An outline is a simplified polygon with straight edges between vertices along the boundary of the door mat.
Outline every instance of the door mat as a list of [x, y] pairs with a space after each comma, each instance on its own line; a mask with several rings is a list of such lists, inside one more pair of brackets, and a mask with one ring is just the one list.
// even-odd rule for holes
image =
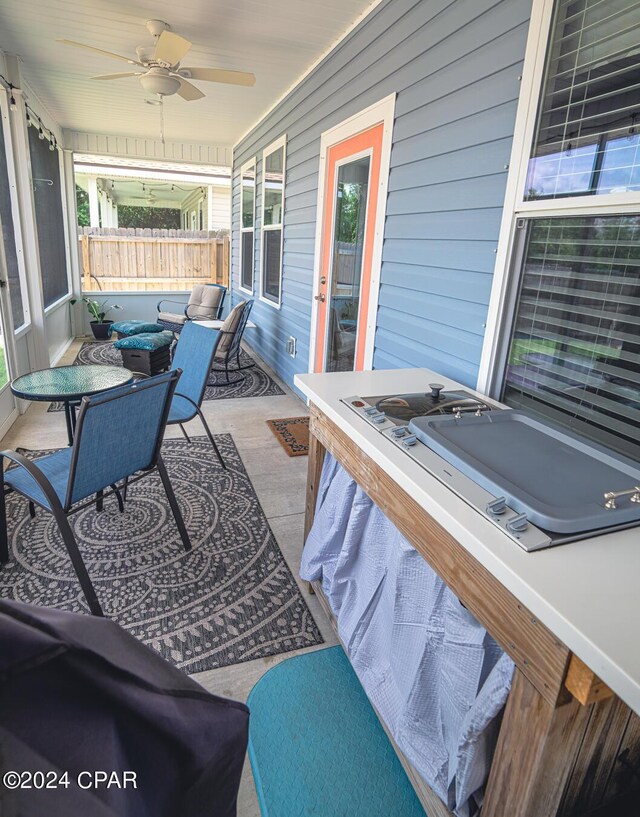
[[[192, 673], [324, 643], [323, 639], [270, 528], [230, 434], [214, 436], [228, 469], [218, 466], [207, 437], [165, 441], [161, 451], [194, 548], [186, 554], [157, 473], [130, 486], [124, 514], [119, 513], [115, 496], [108, 497], [101, 513], [93, 505], [69, 517], [104, 614], [187, 673]], [[32, 521], [25, 498], [13, 493], [6, 497], [11, 560], [0, 569], [0, 597], [77, 612], [89, 612], [53, 516], [40, 508]], [[32, 459], [48, 452], [25, 452]]]
[[268, 671], [255, 685], [247, 701], [251, 714], [249, 728], [249, 752], [261, 813], [265, 817], [413, 817], [425, 817], [424, 811], [395, 752], [342, 648], [337, 646], [311, 652], [283, 661]]
[[[240, 363], [243, 368], [241, 372], [242, 378], [236, 383], [225, 386], [225, 374], [220, 372], [211, 372], [208, 384], [205, 390], [204, 400], [257, 397], [281, 395], [285, 393], [280, 387], [260, 365], [245, 350], [241, 348]], [[83, 343], [73, 365], [93, 364], [102, 365], [115, 365], [122, 366], [122, 357], [112, 342], [96, 342], [92, 341]], [[63, 403], [51, 403], [47, 411], [62, 411]], [[234, 370], [230, 369], [230, 378], [235, 380], [239, 376]]]
[[266, 421], [269, 427], [276, 437], [286, 452], [288, 456], [292, 457], [308, 455], [309, 449], [309, 418], [306, 416], [302, 417], [288, 418], [270, 420]]

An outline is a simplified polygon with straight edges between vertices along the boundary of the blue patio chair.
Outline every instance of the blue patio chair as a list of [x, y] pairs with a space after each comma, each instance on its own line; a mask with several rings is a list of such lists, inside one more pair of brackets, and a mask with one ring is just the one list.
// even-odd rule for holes
[[176, 346], [172, 364], [174, 370], [180, 369], [182, 372], [179, 384], [173, 397], [169, 414], [168, 425], [179, 424], [186, 439], [191, 442], [183, 424], [198, 415], [222, 468], [226, 469], [226, 466], [202, 412], [201, 406], [214, 357], [220, 340], [225, 335], [221, 331], [200, 326], [195, 322], [189, 321], [184, 326]]
[[123, 502], [117, 483], [126, 480], [131, 484], [157, 469], [161, 479], [185, 549], [190, 551], [191, 543], [168, 476], [160, 451], [172, 398], [181, 373], [176, 370], [82, 399], [78, 415], [73, 445], [32, 461], [15, 451], [7, 450], [0, 452], [0, 469], [4, 464], [4, 457], [17, 465], [1, 475], [0, 490], [0, 563], [8, 563], [9, 555], [5, 501], [5, 493], [16, 491], [54, 516], [91, 612], [100, 617], [103, 613], [68, 520], [69, 515], [94, 503], [96, 493], [100, 500], [114, 492], [122, 512]]

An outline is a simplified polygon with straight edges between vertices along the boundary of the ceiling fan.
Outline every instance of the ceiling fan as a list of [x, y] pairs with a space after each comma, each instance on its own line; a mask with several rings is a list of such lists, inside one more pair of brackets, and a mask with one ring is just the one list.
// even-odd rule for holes
[[155, 40], [154, 46], [140, 46], [136, 48], [137, 59], [124, 56], [81, 43], [65, 39], [58, 40], [67, 45], [83, 48], [137, 66], [144, 70], [94, 76], [92, 80], [109, 80], [132, 77], [137, 77], [145, 91], [162, 97], [177, 94], [188, 102], [202, 98], [206, 95], [188, 80], [192, 79], [247, 86], [254, 86], [256, 77], [251, 73], [212, 68], [180, 67], [181, 60], [186, 56], [192, 45], [188, 40], [170, 31], [170, 26], [165, 22], [158, 20], [151, 20], [146, 23], [146, 27]]
[[147, 202], [150, 205], [152, 205], [158, 200], [152, 191], [143, 196], [132, 196], [124, 197], [133, 200], [139, 200]]

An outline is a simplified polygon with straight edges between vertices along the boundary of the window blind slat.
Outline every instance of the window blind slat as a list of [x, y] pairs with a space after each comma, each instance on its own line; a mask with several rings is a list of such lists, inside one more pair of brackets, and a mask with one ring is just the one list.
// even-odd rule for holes
[[[572, 344], [566, 334], [541, 328], [535, 326], [535, 338], [553, 344], [553, 350], [554, 352], [566, 345], [582, 348], [583, 354], [587, 355], [587, 350], [591, 350], [595, 343], [582, 339], [576, 339], [576, 343]], [[616, 359], [626, 366], [629, 365], [632, 372], [636, 373], [636, 368], [637, 356], [622, 350], [616, 350]], [[606, 357], [607, 344], [603, 344], [601, 353]], [[627, 372], [626, 368], [622, 369], [618, 366], [618, 374], [621, 370]], [[524, 329], [525, 327], [518, 326], [518, 329]]]
[[[546, 279], [575, 281], [577, 283], [603, 283], [611, 285], [628, 286], [633, 285], [626, 276], [620, 276], [613, 274], [609, 276], [602, 274], [589, 272], [585, 274], [572, 270], [550, 269], [545, 269], [538, 270], [529, 270], [527, 274], [530, 278], [546, 280]], [[544, 256], [537, 256], [534, 260], [544, 260]]]
[[[592, 438], [603, 445], [611, 447], [611, 441], [617, 434], [624, 439], [624, 445], [620, 447], [621, 452], [634, 459], [640, 460], [640, 431], [632, 431], [625, 434], [621, 433], [621, 429], [628, 430], [624, 423], [619, 423], [613, 418], [607, 418], [607, 427], [594, 422], [592, 429]], [[554, 406], [545, 404], [540, 401], [536, 393], [529, 394], [524, 392], [511, 396], [509, 405], [514, 408], [521, 409], [563, 425], [571, 425], [566, 420], [566, 411], [557, 410]], [[566, 400], [568, 408], [572, 403]], [[593, 416], [597, 418], [597, 413]]]
[[[524, 296], [519, 300], [522, 307], [520, 311], [520, 318], [526, 318], [533, 323], [552, 325], [597, 338], [640, 343], [638, 335], [621, 331], [617, 328], [609, 333], [603, 331], [600, 325], [590, 326], [584, 322], [574, 321], [556, 316], [548, 316], [545, 310], [553, 310], [565, 313], [569, 311], [573, 314], [594, 318], [600, 320], [599, 310], [577, 309], [565, 304], [554, 304], [550, 302], [544, 302], [543, 307], [545, 311], [544, 316], [540, 316], [541, 303], [534, 299]], [[624, 315], [624, 322], [627, 323], [628, 316]], [[640, 324], [634, 317], [633, 324]], [[614, 320], [619, 323], [620, 315]]]
[[[635, 400], [630, 387], [608, 382], [597, 376], [596, 372], [588, 371], [585, 366], [573, 368], [549, 363], [538, 356], [538, 358], [525, 366], [522, 375], [523, 379], [551, 392], [557, 392], [620, 416], [625, 420], [634, 420], [637, 409], [632, 408], [634, 403], [638, 404], [637, 395]], [[619, 398], [628, 395], [630, 405], [621, 402]], [[540, 368], [535, 360], [540, 359]]]
[[[555, 394], [540, 392], [525, 386], [520, 393], [520, 397], [530, 398], [535, 403], [539, 413], [544, 404], [545, 398], [549, 399], [549, 407], [555, 410], [554, 421], [562, 420], [562, 414], [557, 411], [560, 406], [566, 412], [574, 414], [579, 404], [565, 397]], [[602, 427], [608, 428], [627, 438], [640, 442], [640, 429], [630, 425], [613, 417], [605, 417], [599, 412], [584, 405], [579, 405], [581, 412], [596, 424]], [[569, 425], [565, 419], [564, 425]]]

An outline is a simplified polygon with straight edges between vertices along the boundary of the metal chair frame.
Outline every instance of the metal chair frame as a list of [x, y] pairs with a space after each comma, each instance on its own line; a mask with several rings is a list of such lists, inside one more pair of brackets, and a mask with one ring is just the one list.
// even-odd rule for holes
[[[91, 398], [85, 396], [81, 402], [72, 452], [65, 500], [62, 504], [49, 480], [37, 466], [37, 461], [31, 461], [18, 452], [6, 450], [0, 452], [0, 458], [6, 458], [25, 469], [35, 481], [49, 503], [49, 507], [28, 497], [30, 515], [35, 515], [35, 504], [41, 507], [46, 511], [52, 513], [57, 524], [91, 613], [98, 616], [104, 615], [68, 519], [70, 515], [91, 505], [95, 502], [98, 510], [102, 509], [103, 499], [111, 495], [116, 495], [120, 512], [124, 510], [123, 498], [119, 487], [114, 484], [109, 486], [111, 490], [98, 492], [97, 499], [86, 499], [72, 505], [73, 489], [78, 460], [82, 429], [87, 412], [91, 409]], [[170, 505], [185, 551], [191, 551], [192, 545], [163, 460], [160, 451], [172, 399], [181, 371], [176, 369], [172, 377], [150, 465], [137, 475], [125, 477], [122, 487], [144, 478], [157, 469]], [[8, 563], [9, 559], [5, 496], [13, 492], [13, 488], [4, 483], [4, 468], [0, 476], [0, 564]], [[100, 395], [100, 404], [123, 398], [122, 387], [116, 387], [119, 393], [105, 399], [104, 395]], [[130, 389], [144, 389], [154, 386], [150, 379], [134, 383]]]
[[[231, 380], [228, 373], [238, 372], [252, 367], [256, 364], [254, 362], [243, 367], [240, 362], [241, 341], [246, 327], [253, 304], [253, 300], [244, 301], [246, 305], [243, 311], [237, 326], [233, 333], [227, 332], [220, 332], [221, 338], [225, 335], [232, 335], [232, 340], [225, 354], [223, 364], [223, 368], [215, 368], [216, 361], [214, 356], [213, 365], [211, 371], [225, 374], [226, 382], [222, 383], [215, 383], [216, 387], [225, 387], [235, 385], [245, 379], [243, 374]], [[229, 370], [229, 363], [235, 357], [236, 363], [236, 367]]]

